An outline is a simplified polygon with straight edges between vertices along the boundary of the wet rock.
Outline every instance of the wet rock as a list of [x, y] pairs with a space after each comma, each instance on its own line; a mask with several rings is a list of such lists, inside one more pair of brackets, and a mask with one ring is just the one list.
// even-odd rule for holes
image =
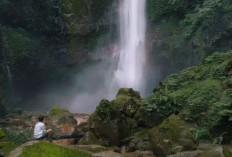
[[176, 153], [181, 151], [192, 150], [196, 149], [196, 145], [192, 139], [191, 132], [191, 126], [184, 121], [178, 116], [174, 115], [171, 116], [165, 120], [164, 120], [162, 124], [152, 129], [149, 133], [150, 140], [151, 144], [151, 147], [155, 155], [160, 156], [164, 156]]
[[78, 144], [82, 145], [86, 145], [99, 144], [101, 143], [97, 137], [91, 132], [86, 132], [84, 136], [84, 137], [79, 140]]

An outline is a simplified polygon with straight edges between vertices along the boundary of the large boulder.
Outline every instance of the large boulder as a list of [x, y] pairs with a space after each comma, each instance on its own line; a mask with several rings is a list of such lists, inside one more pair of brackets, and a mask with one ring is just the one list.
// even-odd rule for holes
[[48, 122], [49, 122], [47, 127], [50, 127], [59, 134], [59, 133], [64, 134], [68, 134], [74, 132], [77, 125], [77, 122], [73, 114], [68, 111], [69, 110], [62, 109], [56, 106], [54, 106], [50, 111], [48, 114], [48, 118], [47, 116]]
[[103, 99], [97, 107], [95, 112], [90, 116], [89, 123], [90, 130], [92, 131], [94, 135], [96, 135], [104, 145], [120, 145], [122, 139], [123, 139], [131, 135], [131, 130], [137, 126], [137, 114], [140, 110], [141, 99], [140, 96], [139, 92], [135, 91], [132, 89], [123, 88], [121, 89], [120, 89], [117, 95], [115, 100], [110, 101]]
[[192, 139], [191, 132], [191, 126], [184, 121], [178, 116], [174, 115], [171, 115], [170, 117], [165, 120], [158, 126], [150, 130], [149, 136], [151, 144], [151, 147], [155, 155], [162, 157], [167, 155], [172, 154], [183, 151], [192, 150], [196, 149], [196, 145]]

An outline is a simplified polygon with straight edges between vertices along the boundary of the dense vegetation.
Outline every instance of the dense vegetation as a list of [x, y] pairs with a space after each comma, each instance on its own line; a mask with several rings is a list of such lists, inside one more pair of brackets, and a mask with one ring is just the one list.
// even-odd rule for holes
[[195, 124], [196, 129], [193, 132], [193, 137], [196, 141], [203, 140], [209, 140], [218, 143], [223, 142], [222, 139], [218, 141], [218, 137], [223, 136], [225, 142], [231, 141], [231, 122], [232, 102], [231, 104], [232, 93], [231, 89], [232, 81], [231, 83], [232, 52], [230, 51], [226, 53], [216, 53], [205, 59], [203, 63], [198, 66], [195, 66], [184, 70], [178, 74], [174, 74], [170, 75], [155, 89], [153, 94], [144, 100], [145, 115], [141, 117], [148, 117], [144, 122], [154, 121], [165, 118], [172, 114], [178, 114], [186, 121], [192, 124]]
[[[25, 99], [31, 97], [50, 84], [62, 81], [70, 82], [70, 78], [71, 73], [80, 67], [80, 64], [86, 61], [88, 57], [88, 52], [93, 50], [94, 45], [96, 45], [99, 37], [107, 31], [107, 26], [99, 26], [98, 22], [107, 10], [111, 2], [104, 0], [95, 0], [87, 1], [83, 0], [79, 1], [67, 0], [43, 0], [39, 1], [31, 0], [25, 0], [21, 1], [13, 0], [1, 0], [0, 5], [0, 58], [1, 62], [0, 73], [0, 82], [1, 88], [0, 95], [4, 94], [4, 102], [3, 102], [1, 98], [0, 107], [5, 102], [11, 106], [18, 104], [23, 105]], [[92, 27], [84, 34], [78, 33], [78, 26], [83, 20], [83, 19], [88, 21], [85, 27], [88, 28], [91, 23]], [[1, 111], [4, 111], [3, 107], [1, 107]]]
[[[108, 146], [116, 145], [121, 146], [126, 145], [126, 151], [143, 150], [152, 150], [154, 154], [161, 157], [181, 152], [198, 150], [199, 144], [206, 143], [213, 145], [217, 144], [221, 145], [230, 146], [232, 139], [231, 125], [232, 119], [232, 82], [231, 78], [232, 74], [232, 51], [223, 52], [218, 52], [208, 56], [201, 64], [183, 70], [183, 71], [169, 75], [155, 88], [153, 93], [149, 97], [142, 99], [137, 92], [132, 89], [128, 89], [124, 88], [120, 89], [115, 99], [111, 101], [103, 99], [97, 107], [94, 113], [90, 116], [89, 125], [89, 129], [92, 134], [83, 138], [91, 144], [100, 144]], [[196, 152], [197, 154], [202, 153], [207, 154], [211, 152]], [[222, 148], [226, 151], [226, 147]], [[214, 152], [211, 154], [218, 154]]]
[[232, 1], [228, 0], [193, 0], [189, 1], [181, 0], [148, 0], [148, 14], [150, 23], [149, 30], [153, 42], [152, 53], [156, 66], [161, 67], [161, 73], [167, 74], [174, 71], [178, 71], [186, 67], [199, 63], [202, 59], [216, 51], [222, 52], [231, 49], [232, 41], [232, 26], [231, 22], [232, 18]]

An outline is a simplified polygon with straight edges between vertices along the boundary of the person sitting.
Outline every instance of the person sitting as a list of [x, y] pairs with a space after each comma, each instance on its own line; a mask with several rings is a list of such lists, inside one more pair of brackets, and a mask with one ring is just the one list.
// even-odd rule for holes
[[45, 128], [45, 124], [43, 123], [44, 119], [44, 116], [39, 116], [38, 120], [39, 122], [35, 125], [34, 132], [34, 138], [37, 140], [47, 139], [46, 138], [50, 141], [52, 140], [52, 129], [50, 129], [46, 130]]

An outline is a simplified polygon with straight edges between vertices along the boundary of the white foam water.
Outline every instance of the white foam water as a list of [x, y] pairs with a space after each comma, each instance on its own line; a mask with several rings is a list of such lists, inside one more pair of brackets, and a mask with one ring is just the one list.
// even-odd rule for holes
[[121, 0], [120, 2], [119, 15], [120, 31], [119, 52], [119, 61], [116, 69], [114, 73], [114, 86], [119, 88], [123, 87], [132, 88], [139, 91], [143, 94], [145, 86], [144, 76], [145, 60], [145, 46], [146, 24], [146, 16], [145, 12], [146, 4], [146, 0]]

